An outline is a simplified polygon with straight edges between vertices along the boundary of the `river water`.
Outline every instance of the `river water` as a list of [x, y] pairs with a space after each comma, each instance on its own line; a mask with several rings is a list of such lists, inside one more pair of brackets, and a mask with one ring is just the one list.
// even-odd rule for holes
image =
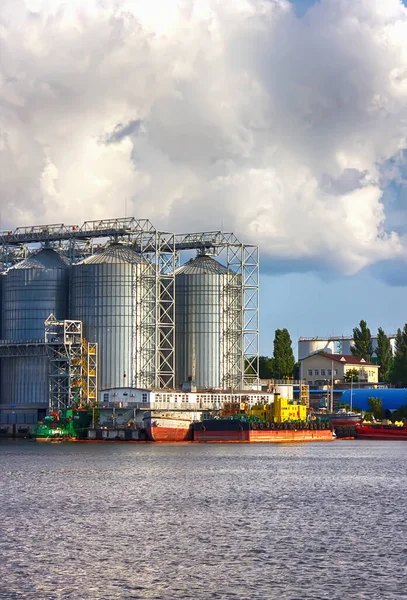
[[296, 445], [260, 444], [41, 444], [31, 441], [0, 441], [0, 598], [6, 600], [78, 600], [177, 599], [232, 600], [407, 599], [407, 494], [406, 483], [407, 443], [342, 441]]

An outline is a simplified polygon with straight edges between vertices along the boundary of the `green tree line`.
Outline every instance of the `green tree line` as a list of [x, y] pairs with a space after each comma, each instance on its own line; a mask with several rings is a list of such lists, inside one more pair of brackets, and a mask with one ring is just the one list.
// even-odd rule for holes
[[365, 320], [360, 320], [359, 327], [353, 328], [353, 333], [354, 345], [351, 349], [353, 355], [362, 358], [370, 363], [374, 358], [375, 353], [377, 363], [379, 366], [379, 381], [383, 382], [390, 383], [397, 387], [407, 387], [407, 324], [405, 324], [403, 329], [398, 328], [395, 343], [395, 352], [393, 357], [390, 341], [382, 328], [378, 327], [377, 340], [377, 346], [375, 352], [373, 349], [371, 332]]
[[[398, 328], [395, 343], [395, 352], [393, 357], [390, 341], [382, 328], [378, 327], [376, 349], [373, 351], [372, 337], [371, 332], [365, 320], [361, 320], [358, 327], [353, 328], [353, 334], [354, 346], [350, 349], [353, 355], [362, 358], [368, 362], [376, 361], [379, 366], [379, 381], [393, 384], [397, 387], [407, 387], [407, 322], [402, 329]], [[259, 356], [259, 374], [262, 379], [281, 379], [289, 377], [299, 378], [299, 365], [295, 363], [291, 338], [288, 330], [285, 328], [276, 330], [273, 344], [273, 357]], [[358, 374], [355, 370], [353, 381], [357, 381]]]

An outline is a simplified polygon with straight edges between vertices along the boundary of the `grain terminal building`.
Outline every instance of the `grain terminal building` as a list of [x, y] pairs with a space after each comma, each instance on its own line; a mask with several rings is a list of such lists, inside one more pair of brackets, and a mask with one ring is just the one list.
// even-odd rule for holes
[[49, 225], [21, 228], [0, 234], [2, 249], [2, 267], [0, 286], [2, 310], [0, 350], [0, 425], [30, 425], [43, 418], [49, 409], [57, 410], [71, 405], [96, 402], [102, 390], [125, 387], [172, 390], [188, 382], [200, 390], [234, 390], [255, 389], [258, 384], [258, 251], [256, 246], [242, 244], [232, 233], [214, 232], [176, 234], [157, 231], [148, 220], [127, 218], [85, 222], [82, 226]]

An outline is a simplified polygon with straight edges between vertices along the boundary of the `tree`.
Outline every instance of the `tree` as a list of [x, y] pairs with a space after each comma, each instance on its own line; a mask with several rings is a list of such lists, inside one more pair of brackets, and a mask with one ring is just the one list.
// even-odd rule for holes
[[353, 329], [353, 336], [354, 344], [351, 348], [352, 355], [362, 358], [366, 361], [370, 362], [373, 351], [371, 335], [370, 329], [367, 326], [366, 320], [361, 320], [359, 326]]
[[274, 377], [279, 379], [293, 376], [295, 361], [292, 346], [292, 342], [288, 331], [285, 327], [284, 329], [277, 329], [275, 332], [274, 345], [274, 349], [272, 361], [272, 370]]
[[273, 365], [272, 360], [270, 357], [266, 356], [259, 356], [259, 377], [262, 379], [272, 379], [273, 377], [273, 371], [272, 369]]
[[371, 397], [369, 398], [368, 399], [368, 405], [371, 410], [369, 411], [373, 413], [373, 414], [376, 419], [380, 419], [383, 418], [384, 412], [382, 406], [382, 400], [379, 398], [375, 397]]
[[392, 420], [395, 421], [406, 421], [407, 419], [407, 403], [406, 405], [400, 406], [392, 415]]
[[376, 353], [377, 359], [379, 366], [379, 382], [390, 382], [390, 375], [392, 364], [392, 351], [390, 341], [386, 334], [384, 332], [382, 328], [378, 328], [377, 344]]
[[294, 379], [298, 381], [300, 378], [301, 367], [301, 363], [300, 362], [296, 362], [298, 363], [295, 363], [293, 374]]
[[403, 330], [398, 329], [395, 342], [395, 353], [392, 371], [391, 372], [391, 380], [394, 385], [398, 387], [407, 387], [407, 324], [405, 324]]
[[349, 383], [353, 381], [354, 383], [359, 381], [359, 372], [357, 369], [353, 368], [346, 371], [344, 378], [344, 381]]

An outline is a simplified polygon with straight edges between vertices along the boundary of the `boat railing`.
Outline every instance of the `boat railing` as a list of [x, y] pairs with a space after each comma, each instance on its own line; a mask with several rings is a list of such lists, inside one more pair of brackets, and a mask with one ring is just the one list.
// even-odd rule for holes
[[188, 402], [157, 402], [151, 403], [148, 408], [153, 409], [176, 410], [215, 410], [221, 408], [220, 403], [214, 402], [207, 402], [201, 401], [196, 403]]

